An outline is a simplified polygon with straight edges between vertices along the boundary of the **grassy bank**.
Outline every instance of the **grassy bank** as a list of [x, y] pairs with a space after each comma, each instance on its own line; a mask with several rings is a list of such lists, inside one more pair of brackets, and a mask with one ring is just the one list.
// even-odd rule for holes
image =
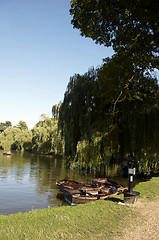
[[142, 182], [136, 185], [134, 189], [135, 191], [139, 191], [140, 193], [140, 198], [146, 200], [151, 201], [155, 201], [157, 197], [158, 199], [159, 197], [159, 177], [155, 177], [151, 178], [151, 179], [144, 182]]
[[[131, 222], [135, 220], [138, 215], [138, 213], [135, 208], [118, 204], [118, 202], [124, 197], [120, 195], [110, 199], [106, 200], [100, 200], [87, 204], [75, 206], [66, 206], [35, 211], [28, 212], [23, 214], [21, 213], [16, 214], [7, 216], [0, 215], [0, 240], [4, 240], [7, 239], [11, 240], [13, 239], [17, 240], [22, 239], [29, 240], [36, 239], [50, 239], [54, 240], [59, 239], [63, 240], [72, 239], [76, 240], [81, 239], [98, 239], [103, 240], [107, 239], [110, 240], [117, 239], [117, 237], [122, 237], [124, 233], [124, 229], [131, 226]], [[142, 183], [135, 187], [135, 190], [141, 192], [141, 197], [143, 198], [147, 197], [149, 199], [153, 200], [155, 196], [159, 195], [159, 178], [152, 178], [150, 181]], [[152, 189], [152, 185], [154, 186]]]

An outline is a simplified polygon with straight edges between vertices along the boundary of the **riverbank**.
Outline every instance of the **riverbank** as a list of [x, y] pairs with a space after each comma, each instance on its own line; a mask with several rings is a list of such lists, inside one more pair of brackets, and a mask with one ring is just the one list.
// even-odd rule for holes
[[[123, 239], [127, 240], [131, 239], [152, 239], [157, 240], [153, 238], [154, 230], [158, 231], [158, 222], [159, 207], [157, 207], [159, 203], [159, 178], [153, 178], [149, 181], [138, 184], [135, 188], [136, 191], [140, 191], [140, 197], [137, 203], [129, 206], [120, 204], [123, 199], [123, 195], [113, 197], [106, 200], [100, 200], [87, 204], [75, 206], [65, 206], [34, 211], [6, 216], [0, 215], [0, 240], [10, 239], [8, 240], [27, 239], [39, 239], [43, 240], [48, 239], [60, 240], [74, 239], [72, 240], [87, 239], [112, 240]], [[146, 232], [150, 232], [151, 238], [145, 238], [145, 232], [142, 231], [144, 227]], [[141, 234], [140, 238], [139, 238], [139, 234]], [[135, 238], [135, 233], [137, 238]]]
[[131, 223], [131, 229], [126, 229], [124, 238], [121, 240], [155, 240], [159, 239], [159, 178], [152, 178], [151, 180], [145, 183], [137, 185], [135, 189], [136, 189], [141, 192], [141, 196], [140, 198], [133, 207], [134, 207], [135, 211], [138, 211], [138, 215], [137, 219], [135, 219], [136, 223], [135, 224]]

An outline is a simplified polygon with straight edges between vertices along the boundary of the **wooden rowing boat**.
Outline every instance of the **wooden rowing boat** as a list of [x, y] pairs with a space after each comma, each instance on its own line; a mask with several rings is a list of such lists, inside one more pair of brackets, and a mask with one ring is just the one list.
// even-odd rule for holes
[[95, 189], [85, 190], [87, 191], [81, 190], [83, 191], [76, 189], [64, 189], [64, 197], [67, 202], [71, 205], [84, 204], [89, 202], [94, 201], [101, 199], [104, 199], [111, 196], [118, 194], [120, 194], [116, 188], [103, 188], [105, 189], [100, 189], [100, 191], [98, 191]]
[[82, 183], [71, 180], [61, 180], [56, 182], [58, 188], [64, 192], [64, 197], [67, 202], [72, 205], [81, 204], [100, 199], [104, 199], [108, 197], [116, 194], [120, 194], [127, 190], [128, 189], [127, 187], [123, 187], [122, 185], [107, 179], [103, 179], [99, 178], [101, 179], [93, 179], [91, 184]]
[[124, 186], [120, 184], [109, 179], [105, 178], [97, 178], [92, 180], [92, 184], [93, 186], [97, 186], [112, 187], [116, 187], [117, 188], [122, 187]]
[[58, 181], [56, 183], [57, 187], [61, 190], [66, 189], [76, 189], [91, 188], [95, 188], [96, 186], [91, 184], [76, 182], [78, 181], [68, 180], [64, 180], [66, 179]]
[[78, 182], [73, 180], [65, 180], [67, 179], [57, 181], [56, 183], [57, 187], [61, 190], [66, 189], [75, 189], [92, 188], [100, 188], [98, 189], [105, 187], [113, 187], [117, 188], [122, 187], [122, 185], [113, 181], [109, 180], [111, 179], [103, 178], [97, 178], [92, 180], [92, 184]]

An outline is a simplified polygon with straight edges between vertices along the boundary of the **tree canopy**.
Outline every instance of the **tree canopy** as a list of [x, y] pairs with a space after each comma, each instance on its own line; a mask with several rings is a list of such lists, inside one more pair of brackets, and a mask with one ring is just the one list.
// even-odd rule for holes
[[93, 123], [93, 117], [94, 99], [94, 92], [96, 76], [96, 72], [92, 67], [88, 72], [83, 75], [76, 74], [72, 77], [71, 77], [69, 82], [64, 96], [64, 100], [61, 106], [59, 114], [59, 126], [61, 130], [62, 128], [62, 133], [64, 133], [65, 143], [65, 152], [67, 155], [71, 155], [75, 154], [77, 144], [80, 139], [84, 137], [88, 137], [89, 133], [89, 129], [91, 130]]
[[70, 13], [73, 17], [71, 23], [72, 21], [73, 26], [81, 31], [81, 35], [83, 36], [92, 38], [96, 43], [103, 44], [108, 47], [108, 46], [112, 46], [116, 54], [120, 54], [124, 53], [127, 58], [131, 58], [133, 62], [140, 68], [144, 71], [147, 69], [159, 68], [158, 60], [159, 52], [159, 17], [158, 13], [159, 11], [159, 7], [158, 0], [131, 0], [133, 1], [125, 0], [118, 1], [116, 0], [71, 0], [71, 6]]
[[0, 122], [0, 133], [1, 133], [6, 129], [9, 127], [13, 126], [12, 125], [10, 121], [5, 121], [7, 122]]
[[[159, 129], [158, 125], [159, 117], [159, 104], [158, 85], [156, 79], [151, 76], [147, 76], [141, 71], [131, 79], [134, 72], [134, 65], [132, 64], [130, 68], [124, 71], [125, 63], [124, 58], [122, 63], [115, 57], [105, 61], [102, 66], [97, 69], [89, 69], [88, 72], [82, 75], [76, 74], [70, 78], [60, 110], [59, 117], [59, 126], [65, 141], [65, 155], [67, 159], [67, 164], [75, 167], [96, 169], [103, 165], [107, 166], [109, 163], [122, 161], [124, 155], [128, 155], [135, 156], [140, 159], [142, 171], [148, 172], [158, 167], [158, 162], [156, 159], [159, 153]], [[126, 79], [130, 79], [128, 82]]]
[[22, 130], [28, 130], [28, 127], [25, 121], [19, 121], [19, 123], [15, 126], [18, 128]]
[[[158, 153], [158, 129], [157, 124], [159, 117], [159, 110], [158, 106], [159, 98], [159, 92], [157, 74], [155, 76], [155, 71], [159, 69], [159, 5], [157, 0], [101, 0], [72, 0], [70, 11], [73, 27], [79, 29], [82, 36], [88, 37], [95, 41], [95, 43], [104, 45], [104, 46], [113, 48], [114, 52], [111, 58], [106, 58], [101, 66], [97, 71], [97, 78], [95, 86], [95, 97], [94, 95], [96, 116], [94, 125], [98, 126], [92, 136], [94, 140], [98, 139], [101, 147], [96, 151], [101, 153], [101, 157], [113, 156], [117, 159], [119, 155], [122, 156], [125, 154], [134, 154], [140, 158], [143, 158], [143, 153], [153, 159]], [[149, 160], [150, 165], [145, 161], [144, 166], [152, 165]], [[78, 146], [84, 146], [78, 142]], [[90, 144], [87, 144], [88, 149]]]
[[60, 133], [58, 130], [58, 115], [54, 118], [50, 118], [47, 114], [41, 114], [41, 116], [40, 120], [32, 130], [28, 130], [27, 125], [24, 121], [19, 121], [19, 122], [16, 126], [12, 127], [10, 126], [5, 129], [0, 135], [0, 148], [4, 149], [5, 151], [16, 150], [22, 150], [39, 153], [46, 154], [62, 155], [63, 153], [63, 146], [64, 144], [60, 137]]

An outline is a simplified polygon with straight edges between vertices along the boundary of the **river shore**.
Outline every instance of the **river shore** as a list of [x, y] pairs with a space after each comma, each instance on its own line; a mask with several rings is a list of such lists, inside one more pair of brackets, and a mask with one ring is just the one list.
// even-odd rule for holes
[[23, 239], [27, 240], [34, 239], [34, 240], [39, 239], [43, 240], [47, 239], [62, 240], [72, 239], [76, 240], [89, 239], [93, 240], [97, 239], [102, 240], [112, 240], [151, 239], [156, 240], [156, 234], [159, 234], [159, 182], [159, 178], [153, 178], [148, 181], [140, 183], [135, 187], [135, 191], [139, 191], [141, 193], [137, 202], [132, 205], [123, 205], [123, 194], [106, 200], [100, 200], [86, 204], [75, 206], [64, 206], [32, 211], [24, 213], [19, 213], [6, 216], [0, 215], [0, 240], [5, 240], [7, 239], [12, 240]]

